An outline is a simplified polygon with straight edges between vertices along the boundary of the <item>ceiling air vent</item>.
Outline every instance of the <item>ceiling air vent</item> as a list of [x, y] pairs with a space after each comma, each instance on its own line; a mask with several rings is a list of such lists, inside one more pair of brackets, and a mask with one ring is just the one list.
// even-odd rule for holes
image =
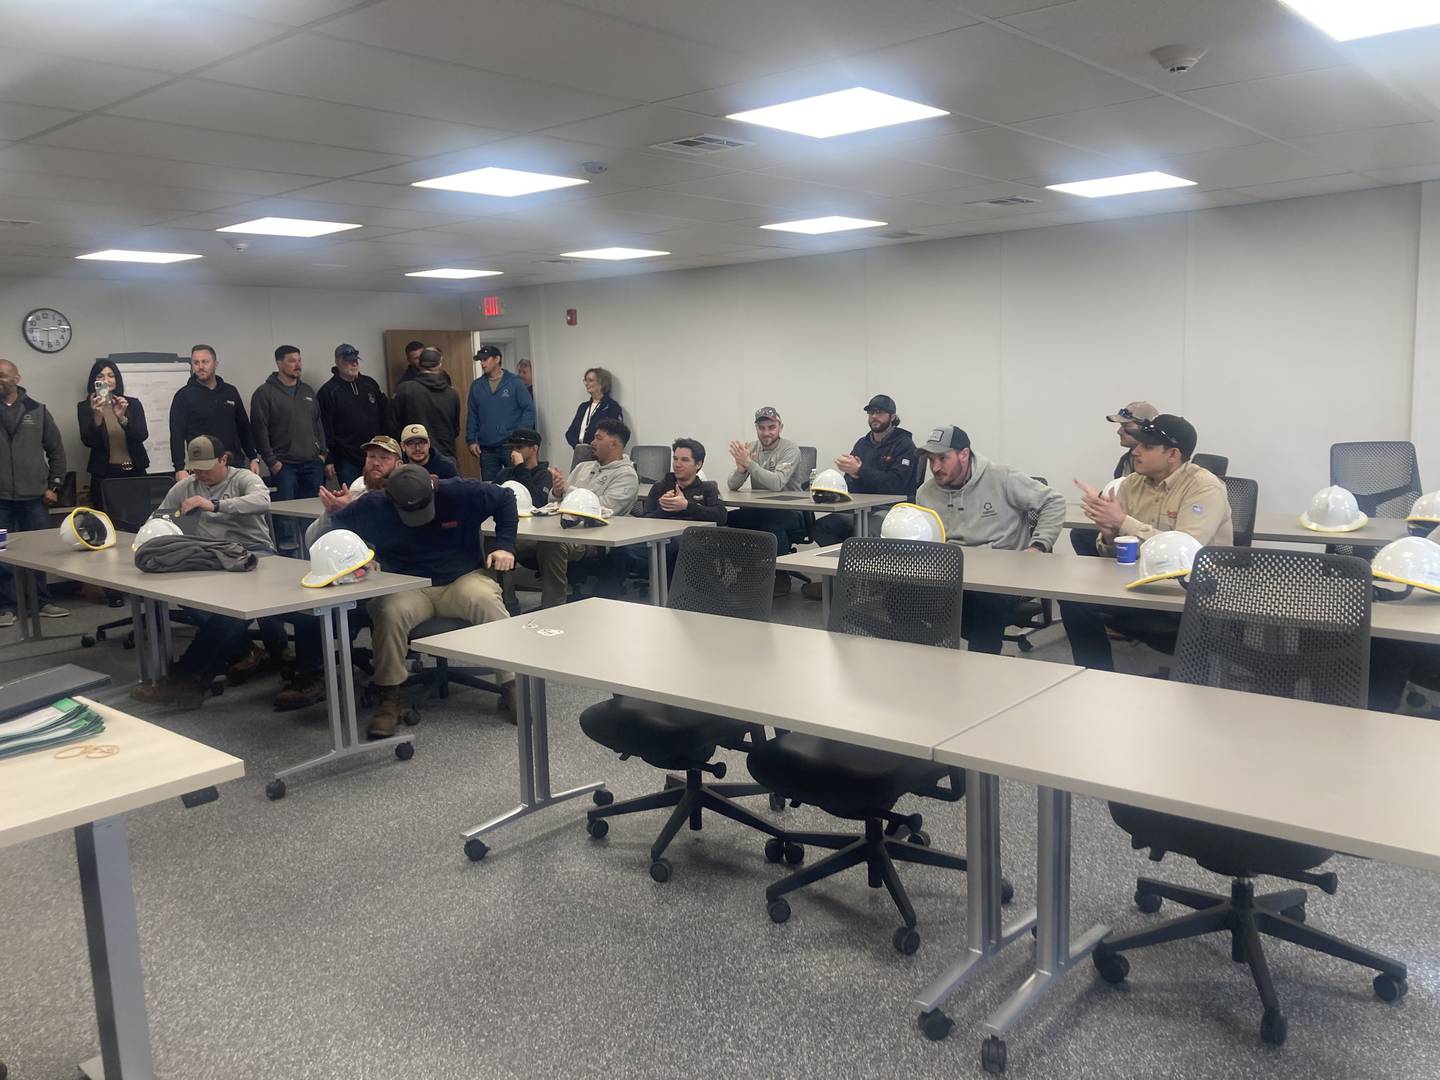
[[541, 260], [541, 262], [548, 264], [569, 265], [577, 265], [581, 264], [582, 260], [558, 257]]
[[1012, 195], [999, 198], [979, 201], [968, 205], [1006, 206], [1036, 204], [1040, 200], [1020, 195]]
[[877, 234], [881, 238], [895, 240], [918, 238], [922, 237], [924, 234], [918, 232], [901, 229]]
[[681, 153], [692, 156], [705, 155], [727, 151], [752, 145], [751, 143], [732, 138], [706, 134], [698, 134], [691, 136], [651, 145], [649, 149]]
[[24, 227], [35, 223], [29, 220], [13, 219], [0, 219], [0, 229], [7, 228]]

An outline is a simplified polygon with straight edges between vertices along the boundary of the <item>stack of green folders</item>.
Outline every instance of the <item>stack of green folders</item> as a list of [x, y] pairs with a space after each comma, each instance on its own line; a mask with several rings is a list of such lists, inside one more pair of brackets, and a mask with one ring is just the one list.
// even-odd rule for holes
[[60, 747], [73, 742], [91, 738], [104, 732], [105, 726], [102, 717], [88, 706], [66, 697], [49, 706], [10, 720], [0, 721], [0, 760], [20, 754]]

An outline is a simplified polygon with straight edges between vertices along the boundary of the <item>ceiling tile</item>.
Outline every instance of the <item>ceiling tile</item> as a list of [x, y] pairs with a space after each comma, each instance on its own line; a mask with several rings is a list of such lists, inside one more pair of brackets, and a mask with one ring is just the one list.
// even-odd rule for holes
[[1157, 96], [1132, 102], [1053, 116], [1016, 125], [1021, 130], [1123, 159], [1141, 159], [1159, 154], [1182, 154], [1242, 145], [1261, 141], [1263, 136], [1167, 97]]
[[294, 26], [300, 26], [354, 8], [363, 7], [368, 0], [191, 0], [191, 6], [265, 19]]
[[1425, 182], [1440, 179], [1440, 162], [1435, 164], [1386, 169], [1371, 170], [1368, 175], [1385, 184], [1404, 184]]
[[1003, 128], [992, 128], [981, 131], [955, 134], [935, 139], [906, 143], [895, 148], [896, 156], [906, 160], [932, 164], [973, 176], [1002, 180], [1049, 174], [1104, 175], [1115, 170], [1120, 163], [1109, 157], [1064, 145], [1022, 132]]
[[52, 200], [15, 195], [0, 191], [0, 218], [57, 223], [78, 228], [96, 224], [130, 225], [155, 223], [179, 216], [176, 210], [118, 206], [109, 204]]
[[[427, 212], [459, 218], [480, 216], [477, 200], [485, 198], [461, 193], [415, 188], [408, 185], [383, 184], [356, 180], [336, 180], [317, 184], [294, 193], [294, 197], [347, 205]], [[512, 200], [484, 199], [492, 214], [513, 210]]]
[[1239, 189], [1242, 193], [1264, 200], [1303, 197], [1372, 188], [1376, 186], [1375, 181], [1359, 174], [1342, 172], [1324, 176], [1313, 177], [1254, 186]]
[[82, 64], [57, 64], [52, 57], [35, 52], [0, 47], [0, 101], [14, 102], [85, 111], [101, 107], [168, 79], [167, 74], [93, 61]]
[[1351, 67], [1337, 67], [1289, 74], [1258, 80], [1191, 91], [1182, 95], [1185, 99], [1280, 138], [1419, 122], [1429, 119], [1428, 113], [1387, 89], [1362, 70]]
[[177, 213], [184, 210], [205, 210], [243, 201], [244, 195], [165, 186], [163, 176], [154, 177], [160, 184], [139, 184], [86, 178], [54, 176], [40, 173], [0, 171], [0, 189], [8, 195], [109, 205], [173, 210]]
[[1440, 163], [1440, 124], [1429, 122], [1386, 127], [1338, 134], [1301, 137], [1291, 141], [1325, 159], [1358, 171], [1369, 171]]
[[17, 140], [27, 138], [81, 114], [71, 111], [0, 101], [0, 140]]
[[867, 155], [857, 155], [824, 147], [809, 162], [778, 166], [762, 171], [771, 175], [811, 181], [882, 195], [904, 196], [939, 189], [991, 183], [987, 178], [972, 176], [929, 164]]
[[402, 210], [346, 205], [290, 197], [286, 198], [270, 198], [233, 204], [228, 208], [173, 222], [176, 227], [205, 229], [212, 230], [260, 217], [277, 216], [358, 224], [370, 229], [418, 229], [451, 224], [459, 219], [455, 216]]
[[778, 208], [757, 204], [685, 194], [670, 190], [647, 188], [634, 189], [598, 197], [591, 201], [598, 207], [711, 223], [772, 221]]
[[37, 144], [10, 145], [0, 150], [0, 169], [64, 177], [78, 177], [138, 183], [162, 182], [170, 186], [254, 195], [269, 195], [317, 183], [315, 177], [154, 159], [113, 152], [103, 152]]
[[1320, 156], [1307, 153], [1280, 142], [1269, 141], [1246, 146], [1175, 156], [1157, 156], [1144, 162], [1149, 166], [1195, 181], [1204, 188], [1240, 188], [1275, 182], [1329, 174], [1345, 171], [1341, 166], [1330, 163]]
[[570, 122], [622, 108], [631, 102], [444, 62], [400, 55], [394, 52], [312, 34], [301, 34], [207, 70], [206, 78], [369, 108], [387, 109], [411, 115], [514, 131], [527, 131]]

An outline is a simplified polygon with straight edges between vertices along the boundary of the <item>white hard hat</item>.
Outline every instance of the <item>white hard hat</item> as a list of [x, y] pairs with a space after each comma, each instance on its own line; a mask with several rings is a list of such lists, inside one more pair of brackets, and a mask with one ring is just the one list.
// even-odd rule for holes
[[366, 486], [363, 474], [350, 483], [349, 490], [355, 495], [362, 495], [368, 490]]
[[1300, 515], [1299, 522], [1308, 529], [1323, 532], [1349, 532], [1363, 527], [1368, 521], [1368, 517], [1360, 511], [1354, 495], [1345, 488], [1333, 485], [1318, 492], [1312, 499], [1308, 510]]
[[1124, 586], [1129, 589], [1161, 580], [1188, 576], [1192, 568], [1195, 556], [1203, 545], [1191, 534], [1177, 530], [1156, 533], [1141, 544], [1138, 555], [1138, 567], [1140, 577]]
[[1413, 504], [1407, 516], [1407, 521], [1412, 524], [1424, 524], [1431, 526], [1440, 522], [1440, 491], [1423, 494], [1418, 497]]
[[839, 469], [828, 468], [819, 472], [811, 483], [810, 490], [814, 501], [820, 503], [829, 503], [851, 501], [847, 482], [845, 476]]
[[84, 550], [101, 550], [113, 546], [116, 542], [116, 530], [110, 519], [103, 512], [87, 508], [77, 508], [66, 517], [59, 530], [62, 540], [69, 546]]
[[1440, 593], [1440, 544], [1425, 537], [1410, 536], [1397, 539], [1379, 550], [1371, 564], [1372, 576], [1379, 580], [1406, 587], [1402, 590], [1384, 590], [1397, 592], [1407, 596], [1414, 586], [1433, 593]]
[[942, 543], [946, 542], [946, 532], [939, 514], [933, 509], [911, 503], [900, 503], [891, 508], [884, 517], [881, 529], [881, 538], [918, 540]]
[[512, 480], [504, 483], [502, 487], [513, 492], [515, 497], [518, 515], [523, 518], [531, 516], [533, 511], [533, 499], [528, 489], [518, 481]]
[[374, 558], [374, 553], [359, 535], [349, 530], [334, 530], [324, 534], [312, 545], [310, 550], [311, 570], [302, 579], [302, 586], [316, 588], [359, 580], [365, 576], [365, 568]]
[[602, 507], [598, 495], [592, 490], [577, 487], [568, 491], [562, 500], [559, 509], [562, 527], [569, 528], [578, 526], [595, 527], [608, 524], [606, 520], [613, 512]]
[[166, 517], [153, 517], [144, 523], [135, 535], [131, 547], [132, 551], [138, 550], [141, 546], [150, 540], [162, 536], [183, 535], [183, 531], [173, 519]]
[[1117, 477], [1106, 483], [1101, 490], [1102, 497], [1108, 497], [1117, 492], [1126, 477]]

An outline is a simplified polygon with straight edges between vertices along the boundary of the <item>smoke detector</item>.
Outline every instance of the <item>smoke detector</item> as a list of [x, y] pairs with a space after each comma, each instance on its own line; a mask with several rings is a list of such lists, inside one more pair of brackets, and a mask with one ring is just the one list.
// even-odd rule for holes
[[598, 175], [602, 174], [608, 170], [608, 164], [601, 161], [589, 161], [581, 163], [580, 168], [589, 175]]
[[1190, 71], [1207, 53], [1209, 49], [1191, 45], [1172, 45], [1155, 49], [1149, 55], [1170, 74], [1181, 74]]

